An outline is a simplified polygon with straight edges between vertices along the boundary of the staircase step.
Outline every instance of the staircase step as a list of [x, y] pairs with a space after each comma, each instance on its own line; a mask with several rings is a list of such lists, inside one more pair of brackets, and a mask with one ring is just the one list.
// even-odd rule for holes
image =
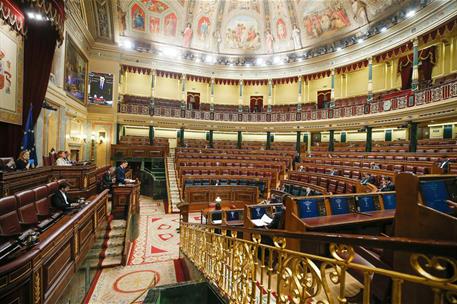
[[102, 262], [101, 266], [104, 267], [112, 267], [121, 265], [122, 259], [122, 257], [120, 256], [118, 257], [106, 257]]

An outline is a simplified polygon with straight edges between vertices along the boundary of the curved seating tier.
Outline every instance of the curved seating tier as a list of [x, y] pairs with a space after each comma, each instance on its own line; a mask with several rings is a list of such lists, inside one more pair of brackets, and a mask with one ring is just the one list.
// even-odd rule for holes
[[343, 193], [362, 193], [378, 191], [377, 190], [376, 186], [368, 184], [369, 185], [362, 185], [358, 179], [354, 179], [341, 176], [333, 176], [325, 174], [317, 173], [301, 172], [293, 171], [295, 172], [290, 172], [289, 177], [290, 180], [295, 180], [317, 185], [326, 189], [330, 193], [342, 194]]

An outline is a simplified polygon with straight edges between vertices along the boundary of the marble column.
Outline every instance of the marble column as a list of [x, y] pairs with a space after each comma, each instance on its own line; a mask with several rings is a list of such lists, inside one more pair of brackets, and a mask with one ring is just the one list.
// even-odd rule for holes
[[368, 58], [368, 90], [367, 99], [368, 103], [371, 103], [373, 100], [373, 80], [372, 73], [373, 75], [372, 66], [372, 57]]
[[367, 152], [371, 152], [372, 150], [372, 127], [368, 127], [367, 125], [366, 130], [366, 140], [365, 151]]
[[328, 150], [329, 152], [333, 152], [334, 150], [334, 130], [329, 130], [329, 141]]
[[181, 79], [181, 107], [182, 109], [186, 109], [186, 74], [182, 74]]
[[214, 111], [214, 95], [215, 83], [215, 79], [216, 78], [212, 77], [210, 83], [210, 111]]
[[303, 101], [303, 81], [302, 76], [299, 76], [298, 81], [298, 91], [297, 100], [297, 104], [301, 104]]
[[272, 110], [272, 105], [273, 87], [273, 83], [272, 79], [268, 79], [268, 93], [267, 108], [267, 112], [271, 112]]
[[412, 82], [411, 88], [414, 92], [415, 91], [418, 89], [419, 75], [419, 70], [418, 72], [419, 66], [419, 61], [418, 44], [418, 40], [416, 37], [413, 41], [413, 63]]
[[331, 70], [331, 97], [330, 108], [333, 108], [335, 105], [335, 70], [333, 67]]
[[239, 112], [242, 112], [243, 108], [243, 81], [241, 78], [239, 81]]

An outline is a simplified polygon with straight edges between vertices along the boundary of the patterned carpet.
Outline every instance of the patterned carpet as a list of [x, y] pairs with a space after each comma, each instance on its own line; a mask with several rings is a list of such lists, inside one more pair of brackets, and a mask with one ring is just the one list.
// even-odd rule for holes
[[[90, 293], [89, 300], [85, 303], [96, 304], [108, 303], [117, 304], [123, 304], [130, 303], [141, 294], [155, 276], [159, 285], [171, 284], [177, 282], [177, 274], [180, 270], [175, 268], [175, 264], [173, 260], [178, 258], [179, 254], [179, 235], [176, 231], [179, 225], [179, 214], [165, 214], [164, 207], [162, 202], [154, 201], [150, 198], [142, 196], [140, 199], [140, 220], [139, 224], [140, 230], [138, 239], [134, 243], [131, 256], [129, 257], [128, 266], [103, 269], [98, 275], [95, 287]], [[141, 303], [146, 294], [144, 294], [136, 303]]]

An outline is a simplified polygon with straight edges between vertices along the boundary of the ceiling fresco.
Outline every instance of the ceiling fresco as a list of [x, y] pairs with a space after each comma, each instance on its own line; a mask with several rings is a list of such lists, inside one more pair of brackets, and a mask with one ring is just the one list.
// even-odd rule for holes
[[128, 37], [138, 40], [150, 41], [203, 51], [224, 54], [271, 54], [307, 48], [341, 38], [350, 33], [368, 28], [370, 24], [388, 16], [411, 1], [403, 0], [247, 0], [117, 0], [117, 25], [120, 36]]

